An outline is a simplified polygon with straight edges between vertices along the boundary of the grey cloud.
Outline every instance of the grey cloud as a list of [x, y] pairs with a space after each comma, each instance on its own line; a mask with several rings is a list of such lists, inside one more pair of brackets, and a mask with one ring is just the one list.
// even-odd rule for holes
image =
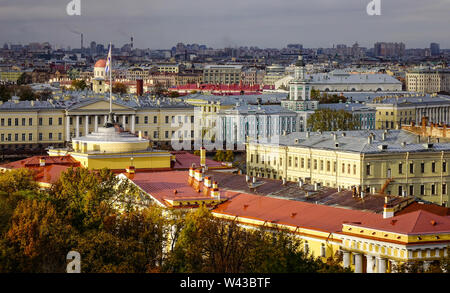
[[450, 22], [448, 15], [450, 0], [382, 0], [382, 16], [368, 16], [365, 11], [368, 0], [230, 0], [226, 1], [208, 0], [82, 0], [82, 16], [66, 16], [65, 7], [70, 0], [0, 0], [0, 42], [10, 42], [49, 41], [54, 43], [78, 46], [80, 41], [70, 30], [82, 31], [85, 35], [86, 44], [91, 40], [105, 42], [114, 41], [118, 46], [129, 40], [127, 36], [134, 33], [137, 47], [169, 48], [179, 41], [190, 43], [197, 42], [216, 47], [247, 45], [257, 45], [261, 47], [281, 47], [291, 42], [300, 42], [309, 47], [324, 47], [339, 43], [349, 44], [357, 41], [364, 46], [372, 46], [375, 41], [404, 41], [408, 47], [427, 47], [431, 41], [441, 42], [441, 47], [450, 47], [450, 38], [448, 29]]

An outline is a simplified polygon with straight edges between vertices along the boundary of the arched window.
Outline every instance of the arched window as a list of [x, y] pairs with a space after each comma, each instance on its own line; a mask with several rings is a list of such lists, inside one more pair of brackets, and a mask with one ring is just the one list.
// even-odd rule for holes
[[304, 244], [304, 249], [307, 254], [309, 251], [309, 245], [308, 241], [305, 241]]
[[326, 257], [326, 249], [325, 244], [321, 244], [321, 257]]

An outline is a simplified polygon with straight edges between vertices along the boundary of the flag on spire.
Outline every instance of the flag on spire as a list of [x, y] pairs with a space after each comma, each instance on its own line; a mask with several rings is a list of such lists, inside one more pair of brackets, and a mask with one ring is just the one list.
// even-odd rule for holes
[[106, 73], [106, 74], [110, 71], [111, 65], [111, 58], [112, 60], [111, 56], [112, 58], [111, 54], [112, 56], [111, 48], [112, 46], [110, 45], [109, 51], [108, 55], [105, 69]]

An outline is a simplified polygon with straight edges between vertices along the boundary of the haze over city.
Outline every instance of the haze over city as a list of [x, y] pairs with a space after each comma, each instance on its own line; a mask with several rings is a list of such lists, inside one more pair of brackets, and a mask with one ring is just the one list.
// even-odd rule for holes
[[340, 43], [351, 44], [356, 41], [363, 46], [372, 47], [375, 41], [404, 42], [407, 48], [419, 48], [428, 47], [430, 42], [434, 41], [440, 43], [442, 48], [450, 47], [448, 9], [450, 5], [450, 0], [437, 0], [425, 1], [411, 0], [381, 1], [381, 16], [370, 16], [365, 12], [369, 0], [318, 0], [314, 1], [298, 0], [285, 0], [275, 1], [261, 0], [237, 1], [197, 0], [193, 1], [173, 0], [156, 0], [152, 1], [136, 0], [121, 1], [111, 0], [81, 1], [81, 16], [69, 16], [66, 12], [66, 5], [71, 1], [49, 0], [0, 0], [0, 41], [9, 43], [48, 42], [54, 45], [64, 47], [80, 47], [78, 32], [82, 32], [87, 43], [93, 40], [105, 43], [112, 42], [118, 45], [127, 42], [133, 33], [135, 40], [135, 47], [157, 49], [169, 48], [178, 42], [193, 43], [201, 43], [216, 48], [227, 47], [252, 46], [280, 48], [291, 42], [300, 42], [306, 47], [329, 47]]

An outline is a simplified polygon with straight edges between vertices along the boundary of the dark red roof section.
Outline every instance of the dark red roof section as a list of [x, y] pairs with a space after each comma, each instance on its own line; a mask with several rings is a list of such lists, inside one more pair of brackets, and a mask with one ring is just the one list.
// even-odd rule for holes
[[[124, 173], [124, 174], [144, 191], [152, 196], [162, 204], [167, 205], [165, 200], [187, 200], [198, 201], [202, 200], [211, 199], [211, 198], [203, 194], [203, 186], [201, 185], [201, 192], [196, 192], [193, 187], [188, 184], [189, 171], [168, 171], [166, 172], [137, 172], [131, 175]], [[226, 197], [226, 194], [221, 194], [222, 198]]]
[[[179, 151], [175, 152], [171, 152], [172, 155], [175, 155], [176, 159], [175, 164], [172, 169], [179, 170], [187, 170], [192, 167], [192, 164], [195, 164], [196, 168], [200, 166], [200, 157], [190, 153], [182, 151]], [[223, 164], [221, 163], [223, 162], [218, 162], [207, 158], [206, 160], [206, 164], [208, 168], [216, 169], [219, 168], [229, 168]]]
[[69, 155], [64, 156], [35, 156], [21, 160], [1, 165], [0, 166], [9, 169], [23, 168], [34, 167], [40, 167], [40, 160], [43, 159], [45, 160], [45, 165], [62, 165], [75, 167], [79, 167], [81, 164]]
[[330, 232], [339, 232], [342, 228], [342, 224], [346, 223], [362, 227], [397, 233], [408, 234], [441, 233], [450, 233], [450, 218], [433, 214], [422, 210], [390, 218], [384, 219], [383, 215], [365, 211], [361, 211], [297, 201], [246, 194], [242, 193], [220, 205], [212, 212], [281, 224]]
[[[35, 171], [35, 181], [52, 184], [58, 180], [62, 172], [64, 172], [68, 169], [74, 167], [81, 167], [80, 163], [74, 159], [69, 155], [65, 156], [35, 156], [22, 160], [2, 165], [0, 167], [3, 167], [7, 169], [17, 169], [24, 168]], [[41, 159], [45, 160], [45, 166], [40, 166]]]
[[297, 227], [308, 228], [328, 232], [336, 232], [341, 231], [343, 222], [359, 222], [365, 219], [371, 219], [374, 221], [382, 219], [382, 215], [369, 212], [333, 207], [298, 201], [268, 197], [242, 193], [224, 203], [219, 205], [213, 212], [234, 216], [242, 217]]
[[395, 214], [397, 215], [401, 215], [409, 213], [420, 210], [422, 210], [441, 216], [450, 216], [450, 208], [444, 207], [434, 204], [427, 204], [425, 203], [421, 204], [417, 202], [414, 202], [404, 208], [400, 211]]

